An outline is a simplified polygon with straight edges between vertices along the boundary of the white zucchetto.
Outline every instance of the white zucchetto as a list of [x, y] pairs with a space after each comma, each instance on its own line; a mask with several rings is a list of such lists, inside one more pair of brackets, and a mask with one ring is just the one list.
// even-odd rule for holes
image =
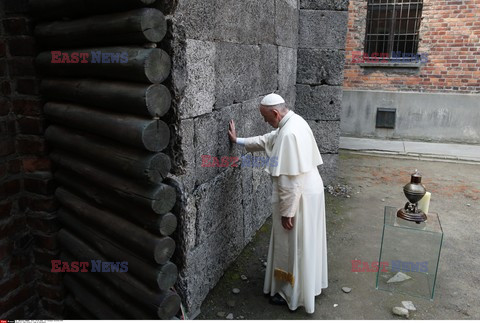
[[268, 106], [274, 106], [280, 104], [285, 103], [285, 101], [280, 95], [273, 93], [267, 95], [262, 99], [261, 104], [261, 105]]

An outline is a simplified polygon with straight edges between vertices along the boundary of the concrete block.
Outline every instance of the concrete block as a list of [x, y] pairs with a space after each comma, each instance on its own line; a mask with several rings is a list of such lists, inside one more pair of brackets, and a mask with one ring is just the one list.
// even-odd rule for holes
[[322, 154], [323, 165], [318, 166], [318, 168], [321, 176], [325, 186], [334, 184], [337, 182], [338, 170], [338, 154]]
[[188, 192], [192, 192], [195, 184], [196, 158], [196, 154], [194, 138], [195, 136], [194, 119], [186, 119], [180, 121], [179, 125], [174, 129], [176, 136], [176, 144], [172, 153], [173, 169], [175, 169], [175, 174], [180, 174], [179, 181], [183, 184], [183, 188]]
[[235, 123], [237, 134], [244, 133], [245, 121], [249, 120], [242, 114], [242, 104], [236, 104], [223, 108], [215, 112], [215, 118], [218, 124], [217, 129], [217, 137], [214, 142], [210, 143], [217, 146], [217, 155], [220, 159], [221, 156], [235, 156], [240, 157], [241, 153], [245, 150], [243, 147], [236, 144], [230, 142], [228, 135], [229, 121], [233, 119]]
[[[263, 170], [263, 168], [253, 168], [253, 178], [252, 182], [254, 195], [253, 200], [253, 212], [245, 215], [245, 238], [248, 243], [252, 239], [255, 232], [262, 226], [266, 219], [270, 216], [272, 211], [271, 204], [271, 200], [272, 188], [270, 175]], [[266, 156], [262, 153], [256, 152], [254, 156]]]
[[265, 0], [261, 1], [255, 0], [246, 0], [242, 1], [234, 0], [222, 0], [217, 2], [215, 12], [215, 39], [227, 42], [231, 42], [245, 44], [274, 43], [274, 16], [270, 14], [274, 11], [274, 0]]
[[215, 70], [216, 78], [216, 83], [215, 90], [217, 97], [215, 108], [219, 108], [243, 101], [260, 94], [260, 51], [260, 46], [235, 44], [231, 43], [217, 43], [216, 54], [216, 66]]
[[348, 11], [334, 11], [312, 10], [300, 10], [299, 27], [299, 37], [298, 46], [301, 48], [319, 48], [344, 49], [345, 45], [348, 17]]
[[296, 112], [306, 119], [315, 120], [327, 120], [331, 121], [336, 120], [340, 120], [342, 105], [342, 88], [339, 86], [330, 86], [326, 85], [314, 86], [299, 84], [297, 86], [296, 108]]
[[257, 44], [275, 44], [276, 37], [275, 33], [276, 29], [275, 20], [275, 15], [271, 14], [276, 10], [275, 5], [276, 7], [275, 0], [254, 0], [258, 6], [258, 11], [254, 13], [254, 17], [255, 16], [258, 22], [257, 35]]
[[296, 48], [298, 44], [298, 23], [299, 15], [297, 6], [292, 4], [296, 1], [286, 0], [275, 0], [275, 30], [276, 44], [282, 46], [293, 48]]
[[211, 112], [215, 103], [215, 43], [195, 40], [187, 39], [186, 44], [185, 58], [186, 68], [184, 69], [186, 82], [182, 97], [178, 108], [180, 118], [189, 118]]
[[297, 74], [297, 83], [303, 84], [318, 85], [324, 84], [333, 85], [342, 85], [343, 79], [343, 72], [345, 56], [345, 51], [340, 50], [320, 49], [298, 49]]
[[292, 87], [294, 87], [296, 83], [297, 57], [297, 53], [296, 49], [286, 47], [278, 46], [278, 88], [280, 93], [281, 91], [285, 95], [291, 91]]
[[300, 9], [326, 10], [341, 10], [346, 11], [348, 10], [349, 0], [300, 0]]
[[261, 44], [260, 49], [260, 88], [261, 94], [267, 94], [273, 92], [277, 89], [278, 85], [278, 66], [279, 62], [278, 59], [277, 46], [273, 45], [265, 44]]
[[307, 120], [307, 121], [311, 128], [318, 146], [321, 153], [338, 153], [339, 146], [340, 130], [340, 121], [319, 121]]
[[217, 175], [219, 171], [219, 167], [202, 167], [202, 155], [208, 155], [217, 157], [218, 147], [217, 143], [218, 133], [218, 123], [213, 113], [193, 119], [194, 121], [195, 129], [194, 131], [195, 135], [194, 139], [195, 153], [194, 163], [195, 167], [195, 173], [191, 175], [195, 176], [195, 186], [199, 185], [206, 182]]
[[196, 0], [179, 0], [175, 12], [175, 30], [174, 32], [184, 39], [190, 38], [200, 40], [215, 40], [215, 35], [216, 9], [217, 4], [217, 0], [204, 0], [200, 1]]
[[215, 259], [210, 258], [210, 260], [218, 265], [223, 261], [227, 263], [229, 258], [233, 257], [243, 246], [244, 241], [243, 214], [242, 198], [237, 198], [242, 192], [242, 186], [241, 169], [237, 168], [228, 168], [212, 179], [208, 182], [200, 185], [194, 193], [196, 201], [197, 212], [196, 221], [196, 247], [202, 246], [210, 252], [220, 249], [219, 259]]
[[274, 130], [268, 123], [266, 123], [260, 113], [259, 109], [260, 103], [263, 97], [263, 96], [255, 99], [249, 100], [242, 103], [242, 116], [250, 116], [247, 118], [243, 117], [241, 120], [243, 127], [240, 131], [237, 130], [238, 135], [241, 137], [250, 137], [257, 136], [265, 134]]

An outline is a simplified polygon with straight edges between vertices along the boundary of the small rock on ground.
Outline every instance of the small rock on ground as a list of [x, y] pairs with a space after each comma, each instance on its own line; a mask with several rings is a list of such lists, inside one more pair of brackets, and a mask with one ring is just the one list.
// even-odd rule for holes
[[247, 276], [243, 275], [240, 276], [243, 281], [246, 281], [247, 280]]
[[234, 294], [239, 294], [240, 293], [240, 289], [236, 288], [233, 288], [232, 291]]
[[225, 312], [217, 312], [217, 316], [223, 318], [225, 317]]
[[348, 287], [342, 287], [342, 291], [346, 293], [350, 293], [352, 289]]
[[226, 317], [226, 319], [232, 320], [234, 318], [233, 313], [229, 313]]
[[402, 272], [398, 272], [391, 278], [386, 282], [388, 283], [392, 283], [401, 282], [406, 280], [411, 279], [411, 277]]
[[404, 308], [410, 311], [416, 311], [416, 309], [413, 303], [414, 302], [408, 301], [402, 301], [402, 304]]
[[396, 315], [408, 318], [409, 316], [409, 311], [406, 309], [402, 307], [394, 307], [392, 310], [392, 312]]

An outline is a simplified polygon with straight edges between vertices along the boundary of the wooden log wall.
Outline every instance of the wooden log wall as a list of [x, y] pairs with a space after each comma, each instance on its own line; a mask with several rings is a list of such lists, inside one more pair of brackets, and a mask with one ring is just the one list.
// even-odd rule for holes
[[[69, 292], [65, 299], [68, 319], [170, 319], [180, 310], [180, 298], [172, 289], [178, 277], [177, 267], [170, 260], [175, 248], [175, 241], [169, 237], [176, 229], [177, 219], [171, 212], [176, 200], [176, 190], [164, 182], [171, 168], [170, 158], [162, 152], [170, 142], [170, 128], [161, 119], [171, 107], [170, 91], [161, 83], [168, 77], [171, 67], [170, 57], [155, 45], [166, 35], [167, 24], [161, 11], [149, 7], [155, 0], [30, 0], [30, 8], [39, 21], [35, 28], [35, 37], [42, 50], [36, 59], [36, 66], [42, 77], [41, 91], [47, 102], [43, 110], [50, 122], [45, 135], [51, 149], [50, 157], [56, 166], [54, 177], [59, 185], [55, 195], [61, 206], [58, 215], [63, 226], [58, 237], [62, 250], [61, 261], [88, 261], [92, 269], [91, 260], [106, 262], [128, 262], [128, 272], [81, 272], [64, 274], [64, 284]], [[90, 53], [83, 63], [78, 53]]]

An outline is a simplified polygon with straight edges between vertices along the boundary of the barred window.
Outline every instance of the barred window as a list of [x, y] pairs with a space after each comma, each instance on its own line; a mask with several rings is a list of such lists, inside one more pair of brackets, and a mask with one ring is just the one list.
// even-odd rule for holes
[[367, 5], [367, 21], [365, 43], [365, 53], [371, 56], [375, 53], [381, 54], [386, 54], [382, 56], [390, 58], [402, 56], [402, 54], [409, 54], [416, 55], [418, 50], [419, 32], [423, 3], [423, 0], [368, 0]]

